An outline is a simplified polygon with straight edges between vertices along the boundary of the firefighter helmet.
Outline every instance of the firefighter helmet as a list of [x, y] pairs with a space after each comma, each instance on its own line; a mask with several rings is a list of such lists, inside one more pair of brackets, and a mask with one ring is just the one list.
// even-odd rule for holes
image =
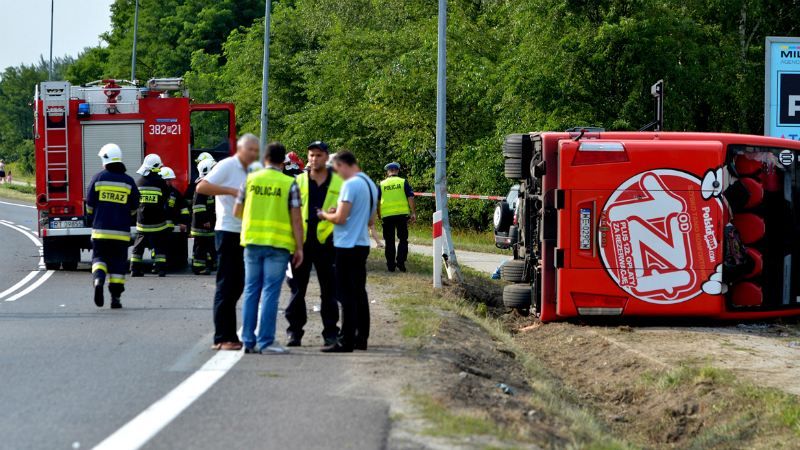
[[199, 155], [195, 161], [198, 164], [206, 160], [214, 160], [213, 156], [208, 152], [204, 152]]
[[138, 174], [143, 176], [152, 171], [157, 172], [162, 166], [162, 162], [160, 157], [156, 154], [150, 154], [146, 156], [142, 165], [137, 172]]
[[199, 173], [198, 180], [204, 179], [210, 172], [212, 168], [216, 165], [216, 161], [212, 158], [210, 159], [206, 159], [201, 161], [198, 165], [198, 171]]
[[98, 155], [101, 159], [104, 166], [111, 163], [122, 163], [122, 151], [120, 147], [116, 144], [112, 143], [108, 143], [101, 148]]
[[159, 173], [163, 179], [167, 180], [171, 180], [176, 178], [176, 175], [173, 169], [169, 167], [165, 166], [161, 168]]

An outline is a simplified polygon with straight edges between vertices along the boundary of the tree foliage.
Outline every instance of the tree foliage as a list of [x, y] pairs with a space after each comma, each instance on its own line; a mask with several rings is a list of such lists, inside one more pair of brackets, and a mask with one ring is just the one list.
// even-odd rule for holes
[[[450, 0], [448, 36], [448, 181], [452, 192], [503, 194], [510, 183], [502, 177], [501, 139], [508, 133], [535, 130], [556, 130], [593, 124], [611, 129], [635, 129], [652, 120], [649, 86], [662, 77], [666, 84], [666, 129], [729, 132], [762, 133], [764, 36], [797, 34], [800, 21], [800, 0]], [[270, 82], [270, 139], [280, 139], [302, 154], [307, 143], [318, 138], [355, 152], [371, 175], [378, 178], [386, 161], [399, 160], [417, 190], [433, 189], [435, 126], [437, 2], [433, 0], [273, 0]], [[140, 0], [137, 78], [184, 76], [196, 101], [236, 103], [240, 131], [259, 131], [264, 0]], [[88, 49], [65, 69], [66, 78], [76, 83], [104, 77], [129, 78], [134, 0], [116, 0], [112, 6], [112, 29], [103, 36], [106, 46]], [[28, 67], [10, 68], [0, 83], [0, 145], [16, 148], [30, 135], [29, 116], [22, 112], [42, 74]], [[491, 204], [453, 201], [453, 219], [459, 224], [486, 227]]]

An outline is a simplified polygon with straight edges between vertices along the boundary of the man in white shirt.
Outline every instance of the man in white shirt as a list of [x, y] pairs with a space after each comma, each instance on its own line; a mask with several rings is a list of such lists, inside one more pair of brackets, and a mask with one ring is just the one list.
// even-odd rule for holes
[[237, 143], [237, 150], [236, 154], [219, 162], [197, 186], [196, 191], [204, 195], [214, 195], [216, 213], [215, 236], [218, 259], [218, 266], [214, 304], [214, 321], [215, 329], [213, 350], [239, 350], [243, 347], [237, 335], [236, 305], [244, 289], [244, 263], [243, 248], [240, 244], [240, 235], [242, 228], [242, 221], [234, 215], [233, 211], [240, 188], [245, 184], [249, 166], [259, 158], [259, 138], [249, 133], [241, 136]]

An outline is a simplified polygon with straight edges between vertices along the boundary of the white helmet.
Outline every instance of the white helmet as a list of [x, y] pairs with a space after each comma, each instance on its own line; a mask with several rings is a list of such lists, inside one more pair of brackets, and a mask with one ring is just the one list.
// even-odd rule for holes
[[264, 167], [262, 163], [257, 161], [252, 163], [248, 166], [248, 173], [251, 173], [264, 169]]
[[210, 172], [213, 167], [218, 163], [212, 158], [210, 159], [201, 160], [197, 167], [198, 169], [199, 175], [197, 179], [200, 180], [204, 179]]
[[143, 176], [147, 174], [148, 172], [153, 171], [157, 172], [162, 166], [162, 162], [160, 157], [156, 154], [150, 154], [145, 157], [142, 165], [137, 172], [138, 174]]
[[214, 161], [214, 160], [213, 156], [209, 153], [208, 152], [204, 152], [199, 155], [195, 161], [198, 164], [206, 160], [210, 160]]
[[169, 167], [165, 166], [161, 168], [159, 173], [163, 179], [168, 180], [175, 179], [176, 177], [174, 170]]
[[112, 143], [108, 143], [101, 148], [98, 155], [101, 159], [104, 166], [108, 164], [117, 162], [122, 163], [122, 151], [120, 147], [116, 144]]

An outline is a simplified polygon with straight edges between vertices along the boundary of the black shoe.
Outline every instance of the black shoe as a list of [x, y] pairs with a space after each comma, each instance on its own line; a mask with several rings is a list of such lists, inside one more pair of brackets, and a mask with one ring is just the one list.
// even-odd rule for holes
[[211, 275], [211, 273], [212, 273], [210, 269], [207, 268], [200, 273], [200, 274], [205, 275]]
[[389, 272], [395, 272], [395, 267], [389, 266], [387, 268]]
[[321, 352], [326, 353], [349, 353], [353, 352], [353, 346], [344, 346], [339, 343], [333, 345], [324, 347], [321, 350]]
[[159, 271], [158, 272], [158, 277], [166, 277], [166, 272], [163, 270]]
[[246, 354], [259, 354], [263, 353], [255, 348], [253, 348], [245, 347], [244, 352]]
[[132, 271], [131, 273], [131, 277], [142, 277], [144, 276], [143, 272], [139, 271]]
[[335, 337], [328, 337], [324, 338], [324, 347], [329, 347], [335, 345], [339, 343], [339, 339]]
[[353, 347], [354, 347], [355, 350], [359, 350], [366, 351], [368, 348], [368, 343], [365, 341], [358, 341], [360, 342], [355, 342]]
[[116, 297], [112, 297], [111, 303], [110, 305], [111, 309], [120, 309], [122, 308], [122, 304], [121, 303], [120, 298]]
[[102, 307], [104, 304], [103, 283], [99, 282], [100, 281], [96, 279], [94, 287], [94, 302], [97, 307]]
[[407, 270], [404, 263], [402, 264], [398, 264], [397, 266], [400, 271], [404, 273], [408, 271]]
[[301, 338], [291, 337], [290, 336], [286, 345], [288, 347], [300, 347], [302, 346], [301, 342]]

